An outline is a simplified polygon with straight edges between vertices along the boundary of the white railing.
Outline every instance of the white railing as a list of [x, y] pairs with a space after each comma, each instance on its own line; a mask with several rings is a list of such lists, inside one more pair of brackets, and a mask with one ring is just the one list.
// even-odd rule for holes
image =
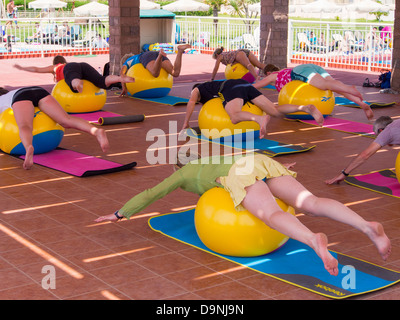
[[[288, 54], [288, 62], [297, 63], [315, 63], [323, 66], [344, 69], [351, 69], [371, 71], [379, 71], [382, 69], [391, 69], [392, 59], [392, 47], [393, 33], [384, 30], [380, 31], [379, 27], [386, 27], [382, 24], [352, 23], [319, 22], [301, 21], [290, 20], [289, 25]], [[393, 29], [393, 24], [389, 26]]]
[[88, 18], [79, 18], [66, 17], [62, 18], [20, 19], [6, 20], [0, 20], [0, 58], [29, 57], [38, 56], [36, 57], [52, 56], [59, 54], [69, 55], [70, 54], [85, 54], [104, 53], [108, 52], [108, 46], [109, 28], [108, 19]]
[[175, 38], [177, 43], [190, 43], [197, 52], [202, 53], [211, 53], [217, 48], [223, 46], [227, 51], [242, 48], [246, 48], [252, 50], [258, 57], [259, 51], [259, 38], [260, 34], [259, 19], [224, 18], [185, 16], [176, 16], [176, 34]]
[[[380, 24], [373, 25], [364, 23], [299, 21], [290, 19], [289, 24], [288, 53], [287, 62], [292, 63], [315, 63], [326, 67], [372, 71], [391, 68], [392, 58], [392, 40], [393, 34], [377, 30], [375, 37], [370, 37], [373, 27], [384, 26]], [[108, 45], [109, 29], [108, 18], [73, 17], [51, 18], [30, 19], [20, 18], [16, 20], [0, 20], [0, 58], [43, 56], [87, 54], [95, 54], [108, 53]], [[201, 53], [210, 54], [217, 48], [223, 46], [227, 51], [241, 48], [249, 48], [259, 57], [259, 42], [260, 32], [259, 19], [223, 18], [188, 16], [176, 16], [175, 43], [192, 43], [192, 53]], [[36, 36], [36, 27], [39, 23], [42, 32]], [[69, 28], [69, 33], [64, 32]]]

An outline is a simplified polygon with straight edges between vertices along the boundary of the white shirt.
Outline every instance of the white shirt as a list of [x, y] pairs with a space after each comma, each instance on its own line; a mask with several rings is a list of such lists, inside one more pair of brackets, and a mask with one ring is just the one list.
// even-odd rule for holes
[[13, 98], [17, 91], [21, 90], [19, 89], [15, 89], [17, 90], [13, 90], [5, 94], [0, 96], [0, 113], [13, 106], [12, 105]]

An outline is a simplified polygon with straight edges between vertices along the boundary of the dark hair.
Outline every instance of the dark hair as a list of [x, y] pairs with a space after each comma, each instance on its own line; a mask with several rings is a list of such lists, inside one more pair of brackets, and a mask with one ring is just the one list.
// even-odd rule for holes
[[379, 26], [378, 30], [379, 28], [379, 32], [380, 31], [384, 29], [384, 27], [383, 26]]
[[66, 59], [62, 56], [60, 55], [58, 55], [54, 57], [53, 61], [53, 65], [61, 64], [65, 64], [67, 63]]
[[2, 87], [0, 87], [0, 96], [5, 94], [9, 92], [10, 91]]
[[264, 70], [264, 74], [267, 74], [267, 72], [272, 72], [281, 70], [276, 66], [272, 64], [267, 64], [264, 69], [263, 72]]

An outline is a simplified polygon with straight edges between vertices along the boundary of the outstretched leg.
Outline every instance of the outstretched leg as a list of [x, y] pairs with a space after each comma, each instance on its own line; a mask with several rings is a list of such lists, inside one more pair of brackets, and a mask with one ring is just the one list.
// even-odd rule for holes
[[20, 138], [23, 145], [25, 149], [25, 159], [23, 165], [23, 169], [30, 169], [33, 165], [33, 156], [34, 152], [33, 141], [33, 133], [32, 135], [33, 127], [34, 111], [34, 107], [31, 101], [25, 100], [27, 101], [21, 101], [14, 103], [12, 107], [14, 115], [19, 131]]
[[173, 67], [169, 60], [164, 60], [162, 63], [162, 67], [169, 73], [174, 77], [178, 77], [180, 75], [182, 64], [182, 57], [185, 50], [191, 48], [191, 44], [182, 44], [177, 47], [178, 51], [175, 60]]
[[272, 193], [283, 201], [298, 209], [302, 212], [308, 215], [325, 217], [347, 224], [366, 234], [375, 245], [383, 260], [387, 259], [391, 252], [391, 244], [383, 229], [382, 225], [376, 222], [370, 222], [365, 220], [355, 212], [336, 200], [316, 197], [295, 179], [290, 176], [284, 176], [277, 178], [269, 179], [267, 183]]
[[[328, 243], [327, 238], [323, 233], [314, 233], [299, 221], [296, 217], [289, 213], [283, 211], [276, 202], [274, 196], [271, 192], [267, 184], [261, 180], [258, 180], [252, 185], [246, 188], [246, 195], [241, 204], [254, 215], [263, 221], [267, 225], [291, 238], [306, 244], [312, 248], [322, 260], [326, 269], [331, 275], [338, 275], [338, 262], [330, 253], [327, 248]], [[286, 185], [287, 191], [288, 193], [290, 189], [290, 185]]]
[[248, 58], [250, 62], [253, 65], [262, 70], [264, 69], [266, 65], [265, 64], [260, 62], [256, 56], [251, 52], [250, 51]]
[[244, 121], [253, 121], [257, 122], [260, 126], [260, 139], [264, 137], [266, 133], [266, 128], [268, 123], [270, 119], [269, 115], [256, 115], [250, 112], [242, 111], [244, 100], [239, 98], [237, 98], [230, 101], [226, 104], [225, 109], [229, 116], [233, 124], [235, 124]]
[[276, 106], [267, 98], [263, 94], [250, 101], [253, 103], [266, 113], [272, 116], [281, 116], [286, 114], [295, 112], [300, 111], [305, 112], [311, 115], [316, 121], [320, 125], [322, 125], [324, 120], [322, 113], [313, 105], [298, 105], [288, 104]]
[[312, 76], [312, 77], [308, 82], [308, 83], [317, 88], [323, 90], [330, 90], [334, 92], [341, 93], [347, 93], [360, 98], [362, 100], [363, 98], [360, 92], [353, 86], [347, 85], [340, 81], [333, 78], [329, 76], [325, 78], [323, 77], [319, 74], [316, 74]]
[[73, 128], [90, 134], [95, 136], [103, 152], [108, 152], [109, 144], [105, 131], [96, 127], [92, 125], [88, 122], [80, 118], [76, 117], [72, 117], [68, 114], [64, 110], [53, 96], [49, 95], [39, 101], [39, 108], [51, 118], [62, 126], [66, 128]]

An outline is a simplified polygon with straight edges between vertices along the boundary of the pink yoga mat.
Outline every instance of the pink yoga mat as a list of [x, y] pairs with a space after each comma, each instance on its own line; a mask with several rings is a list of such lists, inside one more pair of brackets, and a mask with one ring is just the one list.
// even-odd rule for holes
[[[375, 136], [373, 130], [373, 126], [369, 124], [355, 122], [353, 121], [336, 118], [330, 117], [326, 117], [324, 121], [323, 127], [344, 132], [363, 135], [374, 138]], [[314, 125], [318, 125], [315, 120], [299, 120], [299, 121], [310, 124]]]
[[[34, 163], [40, 165], [79, 177], [84, 177], [108, 173], [116, 172], [132, 168], [137, 164], [134, 162], [124, 165], [95, 157], [72, 151], [59, 148], [49, 152], [33, 156]], [[24, 159], [24, 155], [18, 158]]]
[[348, 184], [367, 189], [373, 191], [396, 197], [400, 197], [400, 184], [397, 179], [396, 175], [394, 171], [387, 169], [385, 169], [378, 172], [369, 173], [367, 174], [347, 177], [345, 180]]
[[122, 115], [106, 111], [95, 111], [97, 112], [83, 113], [72, 113], [69, 115], [81, 118], [89, 122], [96, 123], [98, 123], [100, 118], [113, 117], [121, 116]]

